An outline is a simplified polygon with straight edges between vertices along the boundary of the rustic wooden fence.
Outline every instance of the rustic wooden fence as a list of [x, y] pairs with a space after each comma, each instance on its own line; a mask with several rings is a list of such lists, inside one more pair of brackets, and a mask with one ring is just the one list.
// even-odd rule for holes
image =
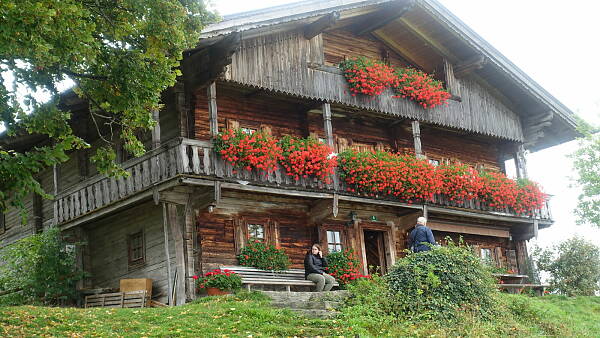
[[[235, 168], [214, 154], [212, 144], [208, 141], [203, 141], [179, 138], [170, 141], [138, 158], [130, 160], [122, 164], [128, 175], [124, 177], [108, 177], [104, 175], [97, 175], [61, 192], [55, 199], [56, 220], [59, 224], [65, 223], [104, 207], [123, 200], [138, 193], [179, 175], [206, 176], [239, 183], [260, 185], [314, 191], [336, 192], [340, 194], [358, 195], [347, 191], [346, 186], [337, 173], [332, 176], [330, 183], [325, 183], [315, 178], [301, 178], [297, 180], [286, 174], [282, 166], [270, 173], [257, 170], [249, 171]], [[508, 215], [516, 214], [507, 208], [499, 210], [477, 200], [463, 201], [452, 201], [442, 195], [435, 195], [432, 205], [500, 213]], [[547, 201], [543, 208], [535, 213], [532, 217], [545, 220], [551, 219]]]

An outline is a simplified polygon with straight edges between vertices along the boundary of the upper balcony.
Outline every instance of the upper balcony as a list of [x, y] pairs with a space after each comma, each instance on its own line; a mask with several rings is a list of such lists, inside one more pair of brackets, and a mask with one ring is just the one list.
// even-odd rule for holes
[[451, 201], [444, 195], [435, 195], [433, 201], [425, 204], [415, 204], [403, 203], [395, 199], [384, 196], [369, 197], [347, 191], [346, 185], [335, 174], [331, 184], [326, 184], [316, 179], [306, 178], [296, 180], [288, 176], [281, 167], [269, 174], [256, 171], [237, 170], [214, 154], [212, 144], [208, 141], [177, 138], [170, 141], [140, 157], [123, 163], [124, 169], [130, 174], [126, 177], [114, 178], [98, 175], [82, 182], [60, 193], [54, 203], [55, 218], [58, 224], [76, 223], [94, 217], [94, 213], [116, 207], [124, 201], [135, 201], [150, 197], [161, 189], [182, 184], [209, 184], [220, 181], [222, 187], [228, 189], [254, 190], [269, 193], [276, 193], [317, 198], [329, 198], [335, 195], [342, 199], [355, 202], [378, 203], [409, 208], [422, 208], [426, 205], [432, 210], [444, 210], [450, 213], [468, 212], [476, 216], [509, 220], [537, 220], [544, 223], [551, 223], [552, 219], [547, 201], [542, 209], [538, 211], [532, 216], [519, 215], [508, 209], [498, 210], [479, 200]]

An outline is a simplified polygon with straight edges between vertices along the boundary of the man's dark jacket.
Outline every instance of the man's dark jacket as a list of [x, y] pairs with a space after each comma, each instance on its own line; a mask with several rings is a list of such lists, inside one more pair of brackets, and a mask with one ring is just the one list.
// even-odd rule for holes
[[312, 273], [321, 274], [325, 273], [324, 269], [327, 267], [327, 261], [325, 257], [322, 258], [318, 256], [311, 253], [308, 253], [305, 258], [304, 262], [305, 272], [305, 277]]
[[408, 246], [413, 248], [413, 252], [418, 252], [431, 250], [430, 246], [429, 246], [424, 243], [429, 243], [432, 245], [436, 245], [435, 240], [431, 229], [423, 225], [418, 224], [411, 232], [409, 236], [409, 241]]

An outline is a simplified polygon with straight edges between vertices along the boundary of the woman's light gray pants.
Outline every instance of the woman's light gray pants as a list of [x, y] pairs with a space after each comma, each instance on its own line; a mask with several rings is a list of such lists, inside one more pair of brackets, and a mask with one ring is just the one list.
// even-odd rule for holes
[[329, 291], [332, 289], [333, 285], [335, 282], [335, 278], [325, 273], [322, 274], [312, 273], [307, 276], [307, 279], [316, 283], [316, 287], [314, 291], [317, 292], [325, 291]]

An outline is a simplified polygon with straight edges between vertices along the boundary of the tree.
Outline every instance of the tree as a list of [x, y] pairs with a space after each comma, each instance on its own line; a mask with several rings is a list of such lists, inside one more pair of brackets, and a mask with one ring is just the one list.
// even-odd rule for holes
[[582, 224], [586, 223], [595, 225], [600, 227], [600, 133], [598, 129], [591, 126], [581, 119], [579, 121], [579, 131], [584, 135], [579, 141], [579, 148], [571, 155], [574, 160], [573, 165], [577, 175], [575, 181], [577, 186], [581, 187], [581, 192], [578, 198], [578, 204], [575, 213], [577, 217], [577, 223]]
[[[0, 212], [11, 205], [23, 209], [23, 198], [32, 191], [45, 197], [49, 197], [34, 178], [43, 168], [68, 160], [67, 151], [90, 147], [69, 125], [70, 111], [61, 110], [59, 84], [72, 80], [75, 92], [89, 103], [89, 113], [104, 144], [92, 158], [101, 172], [111, 175], [124, 173], [115, 163], [115, 153], [111, 144], [121, 137], [127, 151], [139, 157], [145, 150], [135, 133], [153, 128], [152, 111], [160, 108], [160, 93], [175, 83], [183, 50], [196, 46], [202, 26], [215, 19], [215, 15], [207, 11], [203, 0], [1, 0], [0, 5], [0, 70], [5, 80], [0, 82], [0, 124], [4, 125], [9, 136], [44, 135], [47, 141], [31, 149], [19, 149], [6, 142], [0, 143]], [[101, 127], [108, 129], [109, 133], [103, 132]]]
[[534, 255], [539, 270], [548, 272], [550, 275], [550, 282], [551, 288], [560, 293], [569, 296], [593, 296], [595, 292], [600, 290], [600, 248], [589, 242], [579, 237], [574, 237], [558, 244], [549, 249], [536, 249]]

